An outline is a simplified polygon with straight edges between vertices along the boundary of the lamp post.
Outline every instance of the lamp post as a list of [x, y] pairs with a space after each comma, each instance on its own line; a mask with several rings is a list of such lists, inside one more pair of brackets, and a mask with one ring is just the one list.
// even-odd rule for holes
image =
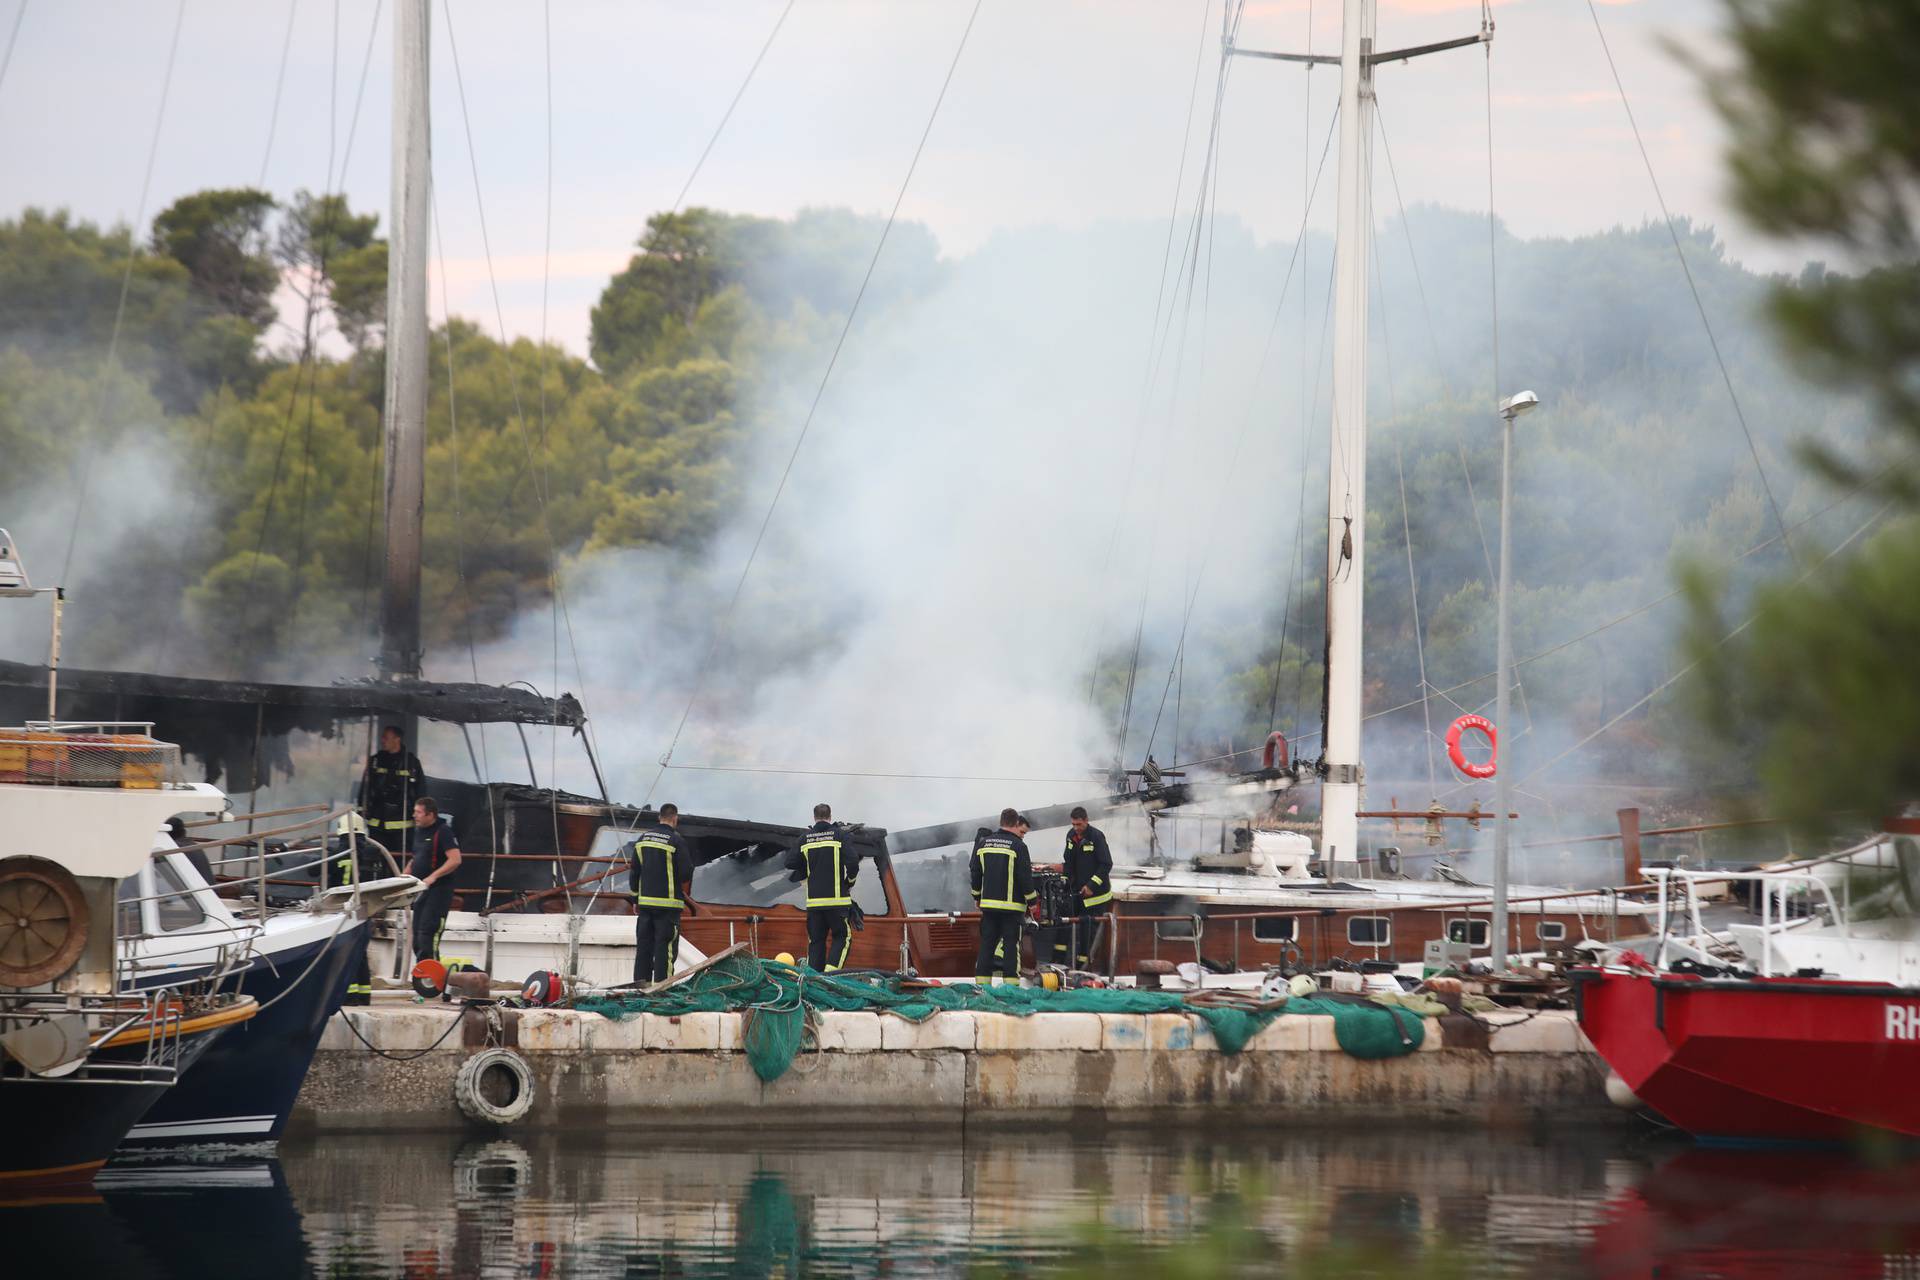
[[1509, 606], [1512, 488], [1511, 467], [1515, 418], [1539, 405], [1539, 397], [1528, 389], [1501, 400], [1499, 410], [1503, 423], [1500, 523], [1500, 551], [1497, 599], [1496, 723], [1496, 819], [1492, 894], [1491, 957], [1495, 973], [1507, 970], [1510, 939], [1508, 911], [1513, 735], [1509, 731], [1510, 693], [1512, 670]]

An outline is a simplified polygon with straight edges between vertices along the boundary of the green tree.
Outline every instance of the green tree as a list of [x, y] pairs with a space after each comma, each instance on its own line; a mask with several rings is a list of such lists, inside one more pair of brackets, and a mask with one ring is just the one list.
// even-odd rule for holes
[[1869, 0], [1726, 0], [1738, 74], [1704, 79], [1731, 135], [1728, 163], [1734, 199], [1754, 225], [1783, 238], [1828, 246], [1859, 274], [1832, 273], [1817, 264], [1774, 290], [1771, 301], [1778, 329], [1811, 372], [1841, 387], [1871, 390], [1881, 407], [1884, 430], [1853, 456], [1824, 444], [1809, 445], [1808, 453], [1826, 472], [1853, 481], [1867, 478], [1908, 505], [1920, 505], [1920, 242], [1915, 241], [1920, 192], [1920, 7]]
[[[1863, 444], [1808, 439], [1802, 453], [1827, 477], [1876, 491], [1894, 507], [1920, 508], [1920, 252], [1914, 224], [1920, 165], [1920, 9], [1865, 0], [1726, 0], [1737, 74], [1710, 76], [1708, 86], [1732, 136], [1728, 160], [1735, 199], [1754, 224], [1781, 237], [1830, 245], [1860, 270], [1847, 276], [1815, 267], [1773, 289], [1770, 312], [1786, 345], [1818, 377], [1872, 395], [1879, 416]], [[1686, 644], [1703, 671], [1691, 702], [1710, 747], [1759, 778], [1767, 808], [1815, 831], [1835, 825], [1844, 814], [1875, 821], [1920, 797], [1920, 615], [1920, 521], [1908, 515], [1839, 560], [1815, 562], [1803, 543], [1806, 569], [1760, 587], [1746, 623], [1734, 625], [1724, 578], [1701, 566], [1686, 576], [1693, 606]]]
[[692, 328], [703, 304], [733, 278], [738, 266], [732, 243], [741, 226], [753, 221], [696, 207], [676, 213], [661, 213], [650, 217], [636, 253], [626, 268], [609, 282], [591, 316], [590, 345], [594, 361], [604, 373], [614, 377], [640, 364], [659, 362], [657, 347]]
[[272, 296], [280, 278], [267, 241], [267, 220], [277, 204], [268, 193], [249, 188], [208, 190], [181, 197], [154, 219], [153, 249], [184, 265], [195, 288], [224, 312], [247, 321], [257, 331], [265, 328], [273, 317]]
[[344, 337], [358, 349], [365, 349], [376, 330], [384, 324], [387, 243], [375, 237], [378, 214], [354, 214], [343, 194], [316, 195], [301, 189], [287, 205], [276, 234], [275, 253], [303, 307], [302, 354], [310, 355], [319, 335], [316, 322], [329, 310]]

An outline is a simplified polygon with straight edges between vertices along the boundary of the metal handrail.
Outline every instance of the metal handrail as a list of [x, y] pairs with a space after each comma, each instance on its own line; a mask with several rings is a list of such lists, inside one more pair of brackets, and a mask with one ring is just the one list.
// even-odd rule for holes
[[[1668, 926], [1670, 881], [1681, 880], [1687, 893], [1683, 909], [1693, 922], [1696, 936], [1714, 936], [1701, 921], [1696, 883], [1702, 881], [1722, 882], [1752, 881], [1761, 885], [1761, 975], [1774, 977], [1773, 935], [1794, 926], [1794, 921], [1785, 914], [1784, 889], [1792, 884], [1818, 891], [1831, 918], [1844, 937], [1852, 937], [1848, 914], [1834, 898], [1831, 886], [1810, 871], [1695, 871], [1672, 868], [1649, 868], [1646, 874], [1659, 885], [1658, 914], [1660, 945], [1655, 959], [1656, 968], [1665, 968], [1669, 944]], [[1773, 907], [1777, 896], [1782, 903], [1779, 921], [1774, 920]]]

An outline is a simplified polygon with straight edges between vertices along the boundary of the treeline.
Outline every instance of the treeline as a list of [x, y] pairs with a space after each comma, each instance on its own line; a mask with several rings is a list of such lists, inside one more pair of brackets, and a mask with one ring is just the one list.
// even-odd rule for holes
[[[386, 247], [375, 219], [335, 197], [208, 191], [175, 201], [140, 238], [32, 209], [0, 228], [0, 508], [47, 579], [77, 528], [70, 662], [218, 675], [325, 676], [367, 670], [379, 590]], [[734, 523], [757, 524], [756, 465], [783, 457], [871, 255], [877, 224], [838, 210], [773, 221], [695, 209], [650, 218], [627, 268], [609, 280], [592, 315], [589, 360], [520, 338], [505, 345], [464, 319], [434, 333], [430, 378], [425, 641], [441, 657], [490, 640], [551, 599], [551, 562], [633, 547], [697, 554]], [[1685, 245], [1773, 493], [1768, 500], [1663, 226], [1566, 239], [1501, 238], [1502, 389], [1536, 386], [1549, 403], [1523, 442], [1516, 498], [1516, 652], [1543, 652], [1671, 591], [1677, 559], [1734, 560], [1741, 582], [1788, 562], [1778, 545], [1746, 552], [1834, 498], [1791, 464], [1793, 439], [1857, 439], [1860, 408], [1798, 381], [1752, 322], [1770, 282], [1728, 260], [1707, 229], [1686, 228]], [[1486, 223], [1474, 215], [1422, 207], [1381, 229], [1381, 295], [1376, 303], [1367, 614], [1369, 711], [1418, 698], [1421, 673], [1453, 697], [1434, 703], [1437, 725], [1489, 697], [1494, 621], [1486, 552], [1497, 526], [1499, 448], [1487, 356]], [[1152, 608], [1132, 663], [1133, 600], [1109, 599], [1099, 667], [1058, 674], [1094, 697], [1116, 730], [1133, 683], [1127, 763], [1138, 763], [1155, 720], [1162, 763], [1256, 745], [1272, 725], [1299, 734], [1319, 727], [1326, 402], [1311, 408], [1304, 452], [1287, 442], [1268, 491], [1288, 517], [1261, 527], [1257, 577], [1213, 586], [1175, 668], [1177, 610]], [[1006, 233], [960, 259], [944, 259], [924, 227], [899, 225], [863, 305], [869, 380], [892, 355], [888, 322], [943, 296], [960, 358], [993, 370], [993, 343], [1019, 343], [1020, 262], [1046, 258], [1049, 232]], [[1621, 714], [1672, 671], [1677, 608], [1644, 613], [1523, 668], [1535, 762]], [[1634, 714], [1581, 762], [1650, 777], [1691, 769], [1671, 699]], [[1427, 748], [1416, 709], [1368, 730], [1374, 776], [1424, 777]], [[1279, 284], [1291, 250], [1222, 224], [1220, 279]], [[754, 636], [763, 673], [819, 658], [834, 634], [797, 626], [789, 637]], [[1277, 386], [1262, 413], [1277, 441], [1297, 441], [1297, 392]], [[1316, 238], [1297, 288], [1322, 299], [1332, 246]], [[1797, 535], [1801, 554], [1844, 533], [1845, 509]], [[1044, 352], [1007, 396], [1048, 394]], [[1109, 345], [1114, 322], [1090, 315], [1082, 345]], [[1116, 261], [1154, 235], [1112, 232]], [[1422, 277], [1396, 249], [1418, 244]]]
[[[379, 592], [386, 251], [376, 216], [303, 191], [282, 204], [260, 190], [196, 192], [163, 210], [144, 238], [33, 208], [0, 227], [0, 496], [40, 578], [55, 578], [73, 521], [75, 606], [69, 661], [226, 676], [364, 669]], [[788, 354], [808, 350], [849, 291], [850, 247], [871, 231], [854, 215], [821, 211], [781, 223], [696, 209], [652, 218], [628, 269], [610, 281], [593, 315], [591, 364], [553, 344], [501, 343], [463, 319], [433, 333], [430, 381], [425, 637], [434, 650], [495, 638], [515, 615], [550, 599], [552, 560], [619, 546], [697, 547], [712, 534], [739, 488], [740, 470], [767, 374]]]

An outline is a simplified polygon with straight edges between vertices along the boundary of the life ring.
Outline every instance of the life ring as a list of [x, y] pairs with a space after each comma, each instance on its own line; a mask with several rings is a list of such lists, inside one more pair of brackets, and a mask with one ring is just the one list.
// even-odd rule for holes
[[1264, 746], [1262, 758], [1262, 769], [1278, 768], [1284, 770], [1289, 767], [1289, 751], [1286, 738], [1280, 731], [1274, 731], [1269, 735]]
[[488, 1047], [474, 1054], [463, 1062], [453, 1084], [454, 1099], [460, 1110], [477, 1124], [504, 1126], [523, 1118], [534, 1102], [534, 1084], [529, 1066], [519, 1054], [501, 1047]]
[[[1476, 714], [1466, 714], [1456, 719], [1449, 728], [1445, 740], [1449, 759], [1456, 769], [1469, 778], [1485, 779], [1496, 775], [1498, 759], [1497, 731], [1494, 725], [1484, 717]], [[1467, 761], [1461, 745], [1463, 733], [1470, 730], [1484, 734], [1490, 750], [1489, 758], [1482, 764]]]

